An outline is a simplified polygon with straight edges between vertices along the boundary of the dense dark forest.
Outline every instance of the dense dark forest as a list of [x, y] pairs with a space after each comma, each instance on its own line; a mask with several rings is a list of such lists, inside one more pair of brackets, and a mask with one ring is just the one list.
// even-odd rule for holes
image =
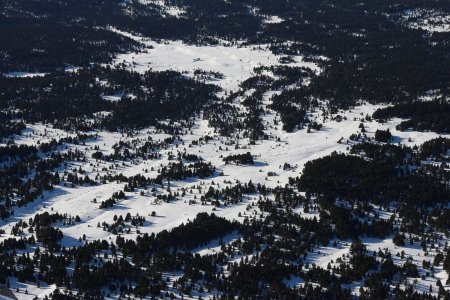
[[[448, 91], [450, 72], [448, 32], [426, 34], [421, 30], [410, 29], [399, 23], [399, 14], [410, 8], [438, 8], [447, 14], [450, 9], [447, 1], [416, 1], [402, 0], [353, 3], [346, 1], [298, 1], [292, 4], [289, 0], [275, 1], [233, 1], [229, 2], [194, 0], [167, 1], [171, 4], [186, 8], [182, 18], [161, 15], [156, 5], [144, 5], [137, 1], [129, 1], [126, 6], [120, 1], [20, 1], [6, 0], [0, 13], [1, 37], [1, 71], [35, 71], [46, 72], [69, 65], [86, 66], [93, 62], [109, 62], [114, 53], [120, 53], [138, 46], [131, 40], [108, 30], [109, 26], [140, 33], [148, 37], [180, 39], [197, 44], [212, 44], [219, 37], [230, 41], [246, 39], [251, 43], [269, 42], [273, 52], [289, 54], [324, 55], [330, 59], [323, 63], [324, 72], [313, 79], [311, 85], [306, 88], [305, 94], [329, 100], [338, 107], [348, 107], [363, 99], [373, 102], [402, 102], [414, 99], [430, 90]], [[260, 15], [275, 14], [285, 20], [278, 24], [263, 24]], [[255, 14], [247, 7], [256, 7], [260, 14]], [[288, 47], [282, 43], [287, 40], [295, 42]], [[70, 6], [70, 15], [66, 12]]]
[[405, 130], [412, 129], [416, 131], [433, 131], [439, 133], [450, 133], [450, 118], [448, 117], [450, 114], [450, 103], [445, 100], [436, 100], [429, 102], [420, 102], [418, 101], [405, 103], [377, 110], [373, 115], [374, 118], [382, 121], [385, 120], [396, 117], [398, 118], [409, 119], [400, 123], [397, 128], [402, 131]]
[[[198, 113], [205, 104], [215, 99], [213, 92], [217, 91], [218, 87], [197, 82], [173, 71], [159, 72], [148, 72], [142, 75], [125, 70], [96, 67], [86, 69], [81, 69], [75, 73], [60, 71], [56, 71], [43, 77], [21, 78], [10, 78], [0, 77], [0, 92], [3, 96], [0, 104], [3, 109], [9, 109], [9, 113], [4, 116], [5, 119], [21, 119], [31, 123], [38, 122], [45, 122], [69, 130], [85, 130], [94, 129], [121, 130], [141, 128], [157, 125], [156, 121], [170, 118], [174, 120], [186, 120]], [[2, 128], [7, 133], [18, 133], [21, 123], [5, 123]], [[104, 97], [110, 95], [121, 95], [121, 101], [107, 101]], [[112, 112], [105, 117], [98, 114], [105, 111]], [[88, 124], [87, 120], [95, 117], [97, 122]]]

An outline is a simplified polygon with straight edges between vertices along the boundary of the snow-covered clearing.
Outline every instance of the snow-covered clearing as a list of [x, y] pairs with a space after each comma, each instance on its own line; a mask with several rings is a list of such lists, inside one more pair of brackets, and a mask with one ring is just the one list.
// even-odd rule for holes
[[278, 24], [284, 22], [284, 19], [278, 16], [267, 16], [263, 21], [263, 23], [268, 24]]
[[416, 29], [421, 29], [430, 32], [450, 32], [450, 15], [444, 13], [439, 11], [433, 10], [416, 9], [414, 10], [408, 10], [401, 16], [403, 21], [408, 27]]
[[[115, 29], [110, 29], [116, 32], [140, 42], [146, 47], [142, 51], [118, 55], [114, 61], [115, 65], [124, 63], [129, 69], [140, 72], [144, 72], [150, 69], [155, 71], [172, 70], [178, 71], [188, 76], [194, 76], [193, 72], [197, 69], [213, 72], [219, 72], [224, 75], [224, 79], [213, 79], [209, 82], [215, 84], [229, 91], [236, 91], [240, 83], [254, 75], [253, 69], [256, 67], [265, 66], [280, 65], [278, 61], [281, 56], [275, 55], [268, 49], [268, 45], [254, 45], [250, 46], [228, 45], [206, 46], [197, 46], [184, 44], [182, 41], [161, 41], [157, 42], [152, 40]], [[309, 68], [316, 72], [320, 72], [320, 68], [314, 63], [303, 61], [303, 57], [299, 56], [294, 56], [295, 62], [289, 65], [293, 67], [304, 67]]]
[[185, 14], [185, 10], [183, 8], [167, 4], [166, 1], [162, 0], [140, 0], [139, 2], [143, 4], [150, 5], [154, 5], [160, 8], [162, 14], [174, 17], [182, 17], [183, 14]]
[[17, 71], [15, 72], [11, 72], [3, 74], [5, 77], [16, 78], [37, 77], [41, 77], [46, 75], [48, 73], [40, 73], [22, 72]]
[[[44, 199], [15, 210], [15, 215], [10, 221], [29, 218], [35, 214], [50, 211], [80, 216], [83, 222], [62, 228], [64, 234], [72, 238], [67, 240], [68, 244], [76, 244], [81, 232], [86, 234], [89, 240], [114, 237], [112, 234], [97, 227], [97, 223], [111, 223], [114, 215], [137, 214], [146, 218], [147, 223], [139, 230], [150, 233], [172, 228], [195, 217], [198, 212], [213, 212], [213, 205], [189, 204], [189, 200], [197, 199], [211, 186], [225, 186], [230, 182], [245, 182], [263, 183], [267, 186], [274, 187], [287, 182], [289, 177], [297, 177], [306, 162], [336, 152], [346, 152], [349, 144], [336, 142], [343, 137], [345, 141], [351, 134], [357, 132], [360, 122], [359, 118], [371, 113], [379, 107], [367, 104], [341, 114], [346, 120], [325, 122], [322, 130], [309, 133], [305, 130], [287, 133], [278, 126], [273, 125], [274, 113], [265, 114], [264, 121], [269, 123], [267, 133], [271, 138], [267, 140], [259, 141], [254, 145], [249, 145], [245, 138], [240, 143], [242, 149], [218, 151], [219, 147], [227, 149], [226, 139], [217, 136], [213, 141], [187, 148], [189, 153], [197, 155], [216, 166], [225, 175], [218, 177], [171, 182], [171, 190], [193, 189], [193, 194], [186, 194], [185, 201], [179, 200], [169, 203], [162, 202], [155, 204], [153, 196], [147, 192], [143, 195], [137, 192], [127, 194], [127, 200], [122, 200], [114, 208], [103, 210], [98, 208], [99, 203], [123, 188], [123, 184], [110, 183], [95, 186], [71, 188], [67, 187], [57, 187], [54, 191], [46, 193]], [[367, 133], [371, 137], [376, 130], [390, 128], [397, 142], [411, 146], [439, 136], [434, 133], [400, 132], [394, 128], [401, 120], [394, 120], [384, 124], [374, 122], [365, 122]], [[162, 152], [162, 158], [157, 160], [128, 162], [117, 168], [107, 170], [108, 174], [121, 174], [132, 176], [141, 173], [143, 169], [157, 168], [167, 163], [168, 153], [175, 149], [171, 148]], [[68, 136], [64, 132], [42, 125], [30, 125], [26, 135], [16, 139], [17, 143], [34, 144], [54, 138]], [[101, 132], [97, 141], [89, 141], [84, 145], [76, 145], [70, 146], [87, 152], [87, 158], [94, 152], [93, 148], [97, 146], [106, 154], [111, 151], [112, 145], [126, 139], [122, 134]], [[251, 196], [241, 204], [215, 209], [214, 213], [232, 219], [242, 220], [248, 213], [245, 206], [253, 201]], [[255, 156], [256, 165], [250, 166], [226, 165], [222, 159], [223, 155], [250, 152]], [[213, 135], [214, 130], [208, 126], [208, 121], [198, 119], [192, 132], [182, 137], [186, 146], [206, 134]], [[90, 177], [100, 172], [101, 166], [95, 167], [95, 161], [90, 159], [90, 164], [74, 163], [72, 168], [82, 167]], [[136, 136], [141, 138], [150, 136], [155, 140], [161, 140], [169, 136], [155, 133], [151, 130], [145, 130]], [[284, 162], [297, 167], [292, 170], [283, 170]], [[1, 226], [8, 234], [13, 222]], [[155, 176], [157, 172], [150, 172], [144, 176]], [[157, 217], [149, 217], [154, 210]], [[268, 177], [269, 171], [277, 175]], [[195, 188], [199, 186], [203, 188], [201, 192]], [[98, 203], [92, 203], [95, 197]], [[237, 217], [240, 212], [242, 217]]]
[[[119, 175], [132, 176], [140, 174], [150, 178], [157, 176], [157, 170], [171, 162], [169, 157], [178, 151], [197, 155], [217, 168], [216, 175], [204, 179], [194, 178], [166, 183], [164, 187], [150, 186], [126, 193], [126, 199], [120, 200], [111, 208], [99, 210], [99, 203], [124, 188], [124, 183], [112, 182], [90, 186], [74, 187], [62, 184], [45, 193], [43, 198], [15, 210], [8, 222], [0, 221], [0, 228], [7, 232], [0, 237], [0, 241], [10, 237], [11, 228], [18, 220], [27, 220], [35, 215], [46, 211], [80, 217], [82, 222], [58, 226], [64, 234], [63, 246], [70, 247], [82, 244], [79, 239], [84, 235], [88, 241], [102, 239], [114, 241], [118, 234], [103, 229], [102, 223], [112, 223], [116, 216], [145, 216], [146, 222], [138, 228], [130, 227], [128, 232], [122, 232], [129, 239], [143, 233], [155, 233], [173, 228], [194, 218], [200, 212], [214, 213], [227, 219], [241, 221], [249, 217], [260, 216], [260, 211], [253, 205], [259, 198], [255, 195], [245, 195], [239, 204], [216, 207], [210, 204], [201, 205], [199, 200], [210, 187], [221, 188], [251, 181], [271, 187], [282, 186], [287, 183], [289, 178], [298, 176], [306, 162], [337, 152], [347, 152], [353, 142], [348, 140], [350, 135], [360, 132], [359, 125], [363, 122], [369, 138], [373, 138], [377, 129], [390, 129], [395, 143], [414, 146], [441, 135], [429, 132], [399, 131], [395, 128], [402, 120], [394, 119], [384, 123], [363, 120], [383, 105], [364, 104], [347, 111], [338, 111], [339, 118], [324, 118], [320, 110], [308, 113], [311, 120], [315, 120], [324, 125], [320, 131], [297, 130], [290, 133], [284, 131], [276, 113], [268, 108], [271, 96], [280, 91], [269, 91], [264, 95], [262, 120], [268, 139], [251, 144], [248, 138], [237, 137], [238, 147], [230, 144], [230, 138], [221, 137], [201, 116], [194, 120], [194, 126], [181, 136], [182, 142], [170, 143], [166, 149], [159, 149], [160, 158], [149, 160], [136, 159], [124, 161], [98, 161], [92, 158], [94, 151], [101, 151], [104, 155], [113, 154], [115, 144], [133, 139], [161, 141], [171, 136], [149, 128], [135, 133], [133, 137], [128, 137], [123, 134], [100, 131], [91, 133], [99, 136], [96, 140], [88, 140], [82, 145], [67, 144], [67, 148], [81, 150], [86, 154], [87, 162], [70, 162], [66, 169], [82, 169], [85, 174], [93, 178], [97, 175]], [[279, 57], [267, 50], [267, 45], [241, 46], [236, 45], [200, 46], [187, 45], [179, 41], [154, 41], [114, 29], [110, 29], [141, 42], [145, 49], [139, 52], [117, 55], [113, 65], [125, 64], [127, 68], [140, 72], [151, 70], [175, 70], [193, 78], [195, 69], [222, 73], [224, 78], [207, 79], [227, 91], [236, 91], [243, 81], [253, 76], [255, 67], [279, 65]], [[32, 145], [73, 135], [48, 125], [28, 124], [22, 135], [13, 137], [16, 143]], [[348, 254], [351, 241], [337, 241], [337, 246], [316, 247], [308, 257], [307, 262], [323, 268], [331, 266]], [[370, 251], [390, 251], [393, 257], [401, 250], [419, 266], [425, 255], [417, 244], [397, 248], [389, 238], [384, 240], [364, 240]], [[29, 293], [15, 292], [18, 299], [32, 299], [36, 294], [40, 297], [51, 292], [53, 287], [43, 287], [39, 289], [34, 286], [13, 282], [14, 286], [22, 290], [27, 289]], [[251, 152], [255, 160], [255, 165], [244, 165], [224, 164], [223, 156]], [[316, 64], [303, 61], [302, 56], [293, 56], [295, 62], [289, 66], [305, 67], [320, 73], [320, 69]], [[195, 251], [201, 255], [210, 254], [221, 249], [217, 240]], [[156, 195], [166, 195], [170, 192], [180, 193], [187, 191], [185, 196], [170, 202], [158, 201]], [[317, 211], [303, 212], [301, 208], [296, 212], [307, 218], [320, 218]], [[418, 289], [425, 289], [436, 281], [417, 279]], [[445, 282], [447, 274], [437, 267], [434, 276]], [[119, 101], [124, 94], [102, 96], [106, 101]], [[222, 239], [226, 245], [240, 238], [236, 233]], [[303, 284], [302, 278], [291, 278], [285, 282], [289, 285]], [[197, 142], [206, 135], [214, 138], [208, 142]], [[381, 218], [389, 218], [390, 214], [379, 210]], [[282, 169], [285, 163], [292, 165], [293, 169]], [[15, 76], [34, 76], [29, 74], [15, 74]], [[273, 23], [281, 20], [271, 18]], [[397, 258], [395, 263], [402, 264]]]

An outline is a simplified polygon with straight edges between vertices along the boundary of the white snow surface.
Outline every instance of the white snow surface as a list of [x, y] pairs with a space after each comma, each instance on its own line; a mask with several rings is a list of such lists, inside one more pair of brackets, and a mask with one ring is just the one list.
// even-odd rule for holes
[[408, 27], [416, 29], [421, 29], [430, 32], [450, 32], [450, 15], [446, 14], [446, 13], [434, 10], [415, 9], [405, 11], [403, 15], [401, 16], [402, 20]]
[[139, 2], [143, 4], [152, 4], [158, 6], [163, 14], [163, 16], [166, 15], [174, 17], [182, 17], [182, 15], [186, 12], [183, 8], [167, 4], [166, 1], [162, 0], [140, 0]]
[[[215, 79], [209, 82], [219, 85], [226, 90], [237, 90], [241, 82], [254, 75], [253, 68], [263, 66], [279, 65], [278, 59], [282, 56], [275, 55], [268, 49], [268, 45], [246, 46], [235, 45], [201, 46], [189, 45], [185, 44], [181, 41], [170, 41], [166, 40], [158, 42], [112, 28], [113, 31], [122, 34], [139, 42], [146, 47], [144, 51], [118, 55], [114, 61], [115, 66], [124, 62], [128, 68], [140, 72], [144, 72], [150, 69], [155, 71], [172, 70], [178, 71], [188, 76], [193, 76], [193, 71], [197, 69], [201, 69], [206, 71], [219, 72], [226, 76], [221, 80]], [[311, 62], [305, 62], [301, 56], [294, 56], [295, 62], [290, 66], [306, 67], [311, 69], [316, 72], [320, 72], [320, 68], [315, 64]]]
[[[262, 117], [269, 139], [258, 141], [252, 146], [247, 139], [239, 138], [239, 150], [229, 145], [229, 139], [219, 136], [202, 116], [195, 120], [195, 126], [182, 137], [184, 145], [179, 143], [161, 151], [162, 157], [156, 160], [145, 161], [138, 159], [114, 166], [116, 162], [98, 162], [91, 158], [97, 146], [105, 155], [113, 152], [112, 145], [130, 139], [120, 133], [96, 132], [100, 137], [96, 140], [87, 141], [85, 145], [67, 145], [72, 149], [78, 149], [85, 152], [89, 162], [71, 162], [67, 169], [81, 168], [92, 178], [99, 174], [122, 174], [126, 176], [142, 174], [148, 177], [155, 177], [161, 165], [167, 165], [169, 154], [187, 148], [187, 153], [195, 154], [212, 163], [224, 176], [171, 182], [170, 189], [179, 193], [183, 189], [189, 191], [183, 199], [168, 203], [156, 201], [149, 188], [126, 194], [127, 198], [118, 202], [112, 209], [99, 209], [99, 203], [125, 187], [122, 183], [111, 183], [80, 187], [58, 186], [51, 192], [46, 192], [43, 198], [20, 208], [15, 208], [15, 214], [6, 222], [0, 220], [0, 228], [7, 232], [0, 237], [0, 241], [10, 237], [11, 228], [18, 220], [27, 220], [34, 215], [45, 211], [80, 216], [82, 222], [58, 226], [64, 233], [63, 245], [69, 247], [82, 244], [79, 239], [84, 233], [87, 240], [105, 239], [115, 241], [116, 235], [96, 226], [104, 222], [112, 223], [115, 215], [138, 214], [146, 218], [145, 225], [139, 227], [140, 233], [155, 233], [172, 228], [193, 219], [200, 212], [212, 212], [228, 219], [241, 221], [250, 216], [260, 213], [254, 205], [247, 211], [247, 205], [257, 201], [256, 195], [247, 195], [241, 204], [214, 209], [213, 205], [200, 205], [199, 198], [211, 187], [220, 188], [240, 182], [245, 183], [250, 181], [272, 187], [286, 184], [289, 177], [299, 176], [305, 162], [337, 152], [347, 152], [352, 142], [346, 142], [350, 135], [359, 131], [359, 125], [366, 115], [370, 115], [383, 105], [364, 104], [348, 111], [340, 111], [343, 121], [324, 119], [320, 112], [310, 113], [310, 118], [324, 124], [322, 130], [309, 133], [305, 129], [289, 133], [282, 130], [282, 124], [275, 125], [277, 117], [275, 112], [267, 109], [271, 96], [278, 91], [265, 93], [263, 106], [266, 112]], [[276, 65], [279, 58], [268, 50], [266, 45], [242, 47], [238, 46], [194, 46], [184, 44], [180, 41], [154, 41], [114, 29], [110, 29], [139, 41], [145, 47], [144, 51], [118, 55], [113, 64], [125, 63], [128, 68], [141, 72], [148, 70], [177, 70], [191, 77], [195, 69], [218, 72], [225, 75], [224, 79], [218, 79], [213, 82], [228, 91], [238, 89], [241, 82], [252, 76], [254, 67]], [[403, 120], [393, 119], [385, 123], [363, 121], [368, 136], [372, 138], [377, 129], [390, 129], [396, 143], [414, 146], [441, 135], [429, 132], [398, 131], [394, 128]], [[58, 139], [72, 134], [41, 124], [29, 124], [23, 134], [13, 138], [17, 144], [36, 145], [54, 138]], [[351, 241], [340, 241], [337, 247], [319, 247], [307, 257], [309, 262], [325, 268], [347, 253]], [[392, 244], [392, 237], [384, 240], [364, 240], [371, 252], [386, 249], [394, 255], [403, 249], [407, 256], [413, 257], [414, 263], [421, 265], [424, 253], [417, 244], [400, 248]], [[54, 287], [37, 287], [31, 284], [12, 282], [13, 287], [19, 287], [20, 291], [14, 293], [20, 299], [31, 299], [36, 295], [41, 298], [52, 291]], [[255, 166], [225, 165], [222, 158], [227, 155], [250, 152], [255, 156]], [[170, 135], [157, 133], [154, 128], [146, 128], [131, 138], [163, 140]], [[203, 255], [220, 250], [218, 241], [212, 241], [208, 246], [195, 251]], [[304, 66], [320, 73], [319, 67], [313, 63], [303, 61], [300, 55], [292, 66]], [[198, 145], [188, 146], [206, 135], [214, 136], [214, 140]], [[447, 275], [438, 266], [434, 275], [444, 283]], [[310, 211], [307, 215], [300, 209], [296, 212], [307, 218], [319, 217], [318, 212]], [[426, 280], [419, 279], [417, 287], [426, 290], [430, 280], [427, 276]], [[303, 284], [301, 278], [292, 278], [285, 282], [290, 285]], [[105, 100], [118, 101], [122, 95], [104, 95]], [[239, 237], [233, 234], [223, 240], [228, 244]], [[126, 238], [135, 238], [139, 233], [133, 228]], [[282, 170], [285, 162], [295, 167], [291, 170]], [[158, 193], [165, 194], [166, 187], [158, 189]], [[197, 202], [193, 205], [188, 202], [196, 198]], [[266, 176], [270, 172], [275, 172], [276, 176]], [[151, 217], [153, 211], [157, 216]], [[341, 138], [343, 143], [337, 143]]]
[[18, 78], [35, 77], [41, 77], [46, 75], [48, 73], [40, 73], [22, 72], [17, 71], [13, 72], [5, 73], [3, 75], [6, 77], [14, 78]]

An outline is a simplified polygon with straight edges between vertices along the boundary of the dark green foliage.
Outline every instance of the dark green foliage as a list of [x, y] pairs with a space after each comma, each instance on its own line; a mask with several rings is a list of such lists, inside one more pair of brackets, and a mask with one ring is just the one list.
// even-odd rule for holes
[[[20, 117], [29, 122], [50, 122], [61, 128], [72, 130], [86, 130], [94, 128], [104, 128], [111, 130], [144, 128], [153, 125], [158, 125], [157, 121], [169, 118], [173, 120], [187, 119], [197, 112], [207, 103], [216, 97], [212, 94], [219, 89], [215, 86], [203, 84], [183, 76], [179, 73], [173, 71], [157, 72], [147, 72], [143, 75], [123, 70], [98, 67], [93, 67], [88, 69], [81, 69], [76, 72], [54, 72], [44, 77], [24, 78], [5, 78], [0, 76], [0, 93], [5, 95], [0, 102], [1, 107], [7, 108], [9, 101], [14, 101], [12, 108], [19, 109], [21, 113], [10, 113], [9, 117]], [[115, 102], [104, 100], [103, 95], [123, 94], [122, 100]], [[108, 116], [94, 118], [94, 114], [103, 111], [111, 112]], [[93, 118], [97, 121], [93, 124], [86, 122], [86, 118]]]
[[402, 234], [396, 233], [393, 238], [393, 242], [396, 246], [403, 247], [405, 244], [405, 238]]
[[253, 165], [254, 163], [253, 157], [250, 152], [246, 152], [248, 153], [240, 154], [230, 155], [222, 159], [227, 164], [231, 163], [240, 164], [247, 165], [245, 164]]
[[398, 201], [411, 204], [417, 203], [430, 204], [450, 199], [449, 192], [441, 185], [439, 181], [420, 174], [410, 173], [398, 170], [393, 162], [377, 161], [367, 161], [359, 157], [335, 154], [305, 164], [303, 174], [298, 182], [300, 189], [313, 193], [318, 193], [324, 196], [322, 201], [333, 202], [338, 197], [350, 200], [364, 201], [371, 201], [375, 203], [388, 203], [391, 201]]
[[356, 240], [351, 243], [350, 252], [351, 257], [350, 260], [350, 264], [355, 275], [356, 279], [360, 279], [370, 270], [375, 268], [377, 264], [375, 258], [372, 256], [367, 255], [367, 249], [365, 245], [360, 240]]
[[450, 140], [449, 138], [445, 138], [439, 137], [441, 138], [438, 138], [427, 141], [421, 145], [420, 150], [422, 160], [430, 157], [434, 157], [436, 159], [443, 159], [447, 155], [450, 150]]
[[379, 142], [389, 143], [392, 138], [392, 135], [389, 130], [377, 130], [375, 133], [375, 140]]
[[407, 119], [410, 119], [402, 122], [396, 128], [403, 131], [411, 128], [417, 131], [432, 131], [440, 133], [450, 133], [450, 121], [448, 116], [450, 115], [450, 103], [444, 100], [442, 101], [437, 100], [433, 101], [419, 101], [408, 103], [399, 104], [395, 106], [379, 109], [373, 114], [374, 119], [384, 120], [396, 117]]

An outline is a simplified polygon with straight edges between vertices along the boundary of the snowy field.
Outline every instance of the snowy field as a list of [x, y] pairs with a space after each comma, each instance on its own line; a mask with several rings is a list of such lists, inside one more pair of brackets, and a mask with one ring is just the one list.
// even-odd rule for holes
[[[169, 156], [177, 151], [186, 149], [188, 153], [200, 156], [205, 161], [210, 162], [224, 175], [203, 179], [193, 179], [171, 182], [169, 187], [172, 192], [193, 191], [181, 199], [169, 203], [158, 201], [153, 194], [167, 194], [167, 188], [155, 187], [157, 192], [143, 189], [126, 194], [126, 199], [120, 201], [111, 209], [98, 209], [99, 203], [124, 187], [124, 183], [111, 183], [73, 188], [69, 186], [59, 186], [50, 192], [46, 192], [44, 198], [17, 209], [8, 222], [0, 221], [0, 228], [6, 231], [0, 240], [9, 239], [12, 226], [19, 220], [27, 220], [36, 214], [48, 211], [80, 217], [83, 222], [59, 226], [64, 234], [63, 245], [67, 247], [81, 245], [80, 238], [84, 233], [87, 240], [104, 239], [114, 241], [117, 235], [104, 230], [99, 224], [112, 223], [115, 216], [124, 216], [128, 213], [146, 217], [145, 225], [126, 233], [128, 239], [143, 233], [155, 233], [172, 228], [193, 219], [200, 212], [213, 212], [228, 219], [241, 221], [248, 216], [260, 214], [256, 207], [246, 208], [258, 199], [250, 194], [239, 204], [216, 208], [211, 205], [201, 205], [198, 200], [211, 186], [220, 188], [250, 181], [272, 187], [286, 184], [289, 177], [298, 176], [306, 162], [337, 152], [348, 152], [351, 142], [349, 136], [360, 131], [359, 125], [366, 115], [371, 115], [381, 105], [364, 104], [348, 111], [339, 111], [342, 121], [326, 119], [318, 112], [311, 112], [310, 117], [324, 125], [320, 131], [313, 130], [309, 133], [304, 129], [288, 133], [282, 130], [275, 112], [267, 108], [270, 96], [278, 91], [265, 93], [263, 105], [266, 112], [263, 116], [267, 140], [261, 140], [252, 145], [248, 139], [241, 138], [238, 142], [239, 150], [229, 145], [229, 138], [219, 136], [201, 116], [195, 120], [195, 124], [191, 131], [182, 136], [182, 143], [174, 143], [167, 149], [160, 150], [161, 158], [153, 160], [137, 159], [118, 165], [114, 162], [99, 162], [91, 158], [96, 148], [106, 154], [113, 153], [113, 145], [130, 139], [120, 133], [96, 132], [100, 137], [96, 140], [89, 140], [83, 145], [70, 145], [71, 149], [82, 150], [88, 158], [88, 162], [72, 162], [67, 169], [82, 169], [88, 176], [121, 174], [128, 176], [143, 174], [148, 177], [154, 177], [158, 168], [169, 163]], [[201, 46], [186, 45], [179, 41], [154, 41], [128, 33], [119, 32], [142, 43], [144, 49], [140, 52], [117, 55], [113, 65], [125, 64], [127, 68], [140, 72], [148, 70], [175, 70], [192, 77], [195, 69], [222, 73], [224, 78], [212, 78], [207, 81], [218, 85], [227, 91], [237, 91], [240, 83], [254, 75], [254, 67], [278, 65], [280, 57], [271, 53], [265, 45], [244, 47], [239, 45]], [[377, 129], [390, 129], [395, 143], [413, 146], [440, 136], [434, 133], [401, 132], [394, 129], [402, 120], [394, 119], [384, 124], [365, 121], [366, 134], [372, 138]], [[15, 138], [17, 144], [32, 145], [68, 136], [66, 132], [41, 124], [28, 125], [24, 134]], [[317, 247], [308, 258], [308, 262], [324, 268], [348, 254], [350, 241], [338, 241], [338, 247]], [[390, 251], [395, 258], [398, 251], [404, 251], [407, 257], [411, 256], [417, 265], [422, 265], [423, 251], [416, 247], [397, 247], [392, 242], [392, 237], [384, 240], [363, 240], [371, 251]], [[42, 297], [52, 291], [52, 287], [37, 287], [12, 281], [11, 286], [29, 290], [27, 295], [22, 292], [14, 294], [20, 299], [31, 299], [35, 296]], [[255, 156], [255, 166], [226, 165], [223, 161], [225, 155], [250, 152]], [[170, 136], [158, 133], [153, 128], [146, 128], [131, 138], [146, 140], [149, 136], [155, 141], [161, 141]], [[291, 65], [306, 67], [318, 73], [320, 69], [316, 64], [304, 61], [299, 55]], [[196, 251], [201, 254], [207, 254], [220, 249], [216, 240], [206, 247]], [[446, 273], [440, 268], [435, 268], [435, 279], [446, 280]], [[417, 288], [423, 290], [428, 288], [431, 281], [418, 279]], [[213, 136], [213, 141], [193, 143], [206, 135]], [[301, 209], [297, 212], [306, 217], [319, 217], [317, 212], [303, 213]], [[122, 95], [105, 96], [106, 101], [119, 101]], [[288, 282], [292, 285], [302, 284], [302, 280], [293, 278]], [[295, 167], [290, 170], [282, 170], [285, 162]], [[33, 74], [9, 74], [20, 77], [41, 75]], [[231, 243], [238, 236], [230, 236], [225, 242]], [[267, 22], [281, 22], [282, 20], [272, 18]], [[276, 176], [267, 176], [270, 172]]]
[[[110, 197], [113, 193], [123, 189], [124, 184], [111, 183], [87, 187], [56, 187], [54, 191], [46, 193], [44, 198], [21, 208], [17, 208], [13, 217], [9, 219], [8, 223], [2, 222], [1, 228], [9, 233], [13, 224], [20, 220], [26, 220], [38, 213], [49, 212], [80, 216], [82, 222], [60, 227], [64, 234], [63, 245], [68, 247], [80, 245], [81, 235], [85, 234], [87, 240], [106, 239], [114, 242], [116, 235], [97, 226], [103, 222], [112, 223], [114, 216], [125, 216], [128, 212], [133, 216], [144, 216], [146, 220], [144, 226], [139, 227], [140, 233], [156, 233], [164, 229], [168, 230], [192, 219], [200, 212], [214, 213], [232, 220], [242, 221], [245, 217], [260, 213], [256, 207], [247, 211], [247, 206], [257, 201], [256, 197], [249, 196], [240, 204], [218, 208], [210, 205], [190, 204], [189, 200], [199, 199], [210, 186], [222, 187], [240, 182], [245, 183], [250, 181], [274, 187], [287, 182], [289, 177], [297, 176], [307, 161], [327, 155], [334, 151], [346, 153], [349, 145], [345, 142], [340, 144], [336, 142], [358, 131], [359, 118], [371, 113], [380, 106], [364, 105], [342, 114], [348, 119], [340, 122], [328, 120], [321, 131], [309, 133], [304, 130], [291, 133], [286, 133], [273, 124], [275, 114], [266, 114], [264, 121], [272, 124], [267, 132], [272, 138], [266, 141], [261, 141], [254, 145], [249, 145], [247, 140], [241, 140], [242, 149], [228, 153], [250, 152], [256, 156], [256, 164], [252, 166], [225, 165], [220, 157], [228, 151], [218, 151], [218, 147], [227, 148], [226, 139], [216, 136], [213, 141], [188, 148], [189, 153], [196, 154], [215, 165], [225, 175], [217, 177], [173, 182], [170, 187], [172, 191], [179, 192], [183, 189], [194, 191], [182, 200], [177, 200], [170, 203], [156, 202], [150, 191], [126, 193], [127, 199], [121, 201], [111, 209], [98, 209], [98, 203]], [[394, 120], [385, 124], [365, 122], [368, 136], [372, 136], [376, 129], [390, 129], [397, 142], [411, 146], [439, 136], [433, 133], [399, 132], [394, 128], [401, 120]], [[338, 247], [319, 247], [309, 256], [308, 261], [324, 268], [338, 258], [348, 253], [351, 241], [341, 241]], [[142, 170], [168, 163], [168, 154], [175, 149], [162, 150], [162, 159], [147, 161], [137, 160], [108, 171], [109, 174], [123, 174], [127, 176], [139, 174]], [[400, 249], [392, 244], [392, 239], [366, 241], [369, 249], [375, 251], [387, 249], [394, 255], [402, 249], [407, 257], [412, 256], [417, 264], [421, 264], [423, 253], [422, 249], [404, 247]], [[101, 132], [99, 140], [74, 147], [86, 152], [88, 158], [96, 145], [106, 153], [111, 150], [112, 145], [125, 138], [120, 134]], [[16, 143], [36, 144], [36, 142], [64, 135], [61, 131], [40, 125], [30, 125], [29, 133], [26, 139], [18, 139]], [[208, 126], [207, 121], [199, 119], [191, 134], [182, 136], [186, 146], [206, 134], [213, 134], [213, 129]], [[19, 299], [32, 299], [34, 295], [40, 295], [50, 292], [51, 288], [36, 289], [32, 286], [17, 283], [22, 289], [26, 288], [31, 294], [15, 293]], [[86, 163], [74, 163], [70, 168], [82, 168], [89, 176], [95, 176], [102, 166], [91, 167], [96, 164], [93, 160]], [[168, 136], [152, 133], [151, 129], [141, 133], [139, 137], [151, 136], [155, 140], [163, 139]], [[213, 243], [207, 247], [197, 251], [202, 254], [218, 251], [218, 246]], [[435, 276], [445, 282], [446, 273], [437, 268]], [[297, 168], [293, 170], [284, 170], [280, 167], [285, 163], [289, 163]], [[300, 214], [305, 217], [318, 217], [317, 213], [312, 212], [305, 214], [299, 210]], [[137, 231], [132, 229], [127, 238], [137, 237]], [[429, 282], [419, 281], [419, 286], [428, 288]], [[302, 281], [291, 279], [291, 284], [301, 284]], [[276, 176], [267, 177], [268, 172], [275, 172]], [[5, 239], [12, 236], [5, 234], [0, 239]], [[156, 172], [149, 172], [146, 176], [156, 175]], [[159, 193], [165, 193], [164, 189], [159, 189]], [[156, 216], [152, 217], [152, 212], [156, 212]]]
[[433, 10], [416, 9], [414, 10], [407, 10], [402, 16], [402, 20], [408, 27], [416, 29], [421, 29], [430, 32], [450, 32], [450, 16], [442, 12]]
[[[275, 55], [268, 49], [268, 45], [248, 46], [230, 45], [208, 46], [199, 46], [187, 45], [180, 41], [154, 41], [114, 29], [110, 29], [116, 32], [120, 33], [141, 43], [144, 47], [143, 51], [118, 55], [114, 61], [114, 65], [124, 64], [130, 69], [139, 72], [144, 72], [150, 69], [155, 71], [172, 70], [178, 71], [188, 76], [194, 77], [193, 72], [198, 69], [213, 72], [219, 72], [223, 74], [225, 78], [221, 79], [214, 78], [205, 81], [221, 86], [224, 89], [230, 91], [236, 91], [240, 83], [253, 76], [255, 67], [279, 65], [280, 56]], [[289, 65], [293, 67], [304, 67], [309, 68], [316, 72], [320, 72], [320, 68], [316, 64], [303, 61], [303, 57], [299, 56], [294, 57], [296, 62]]]
[[39, 73], [21, 72], [12, 72], [3, 74], [5, 77], [16, 78], [20, 78], [35, 77], [39, 77], [44, 76], [47, 74], [45, 73]]

